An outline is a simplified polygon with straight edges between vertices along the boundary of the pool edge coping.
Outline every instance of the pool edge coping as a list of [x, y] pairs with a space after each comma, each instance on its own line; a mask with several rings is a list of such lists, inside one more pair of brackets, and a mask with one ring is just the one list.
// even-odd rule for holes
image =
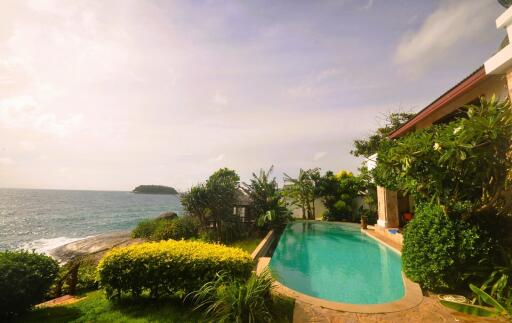
[[[275, 280], [273, 284], [273, 290], [278, 293], [295, 299], [299, 301], [313, 305], [338, 311], [348, 312], [373, 314], [398, 312], [408, 310], [417, 306], [423, 301], [423, 294], [420, 286], [407, 278], [403, 272], [401, 272], [404, 285], [404, 297], [396, 301], [380, 304], [353, 304], [330, 301], [301, 293], [290, 288]], [[257, 266], [257, 274], [263, 272], [269, 265], [271, 257], [260, 257]], [[401, 255], [400, 251], [381, 240], [377, 237], [369, 234], [361, 229], [361, 232]]]

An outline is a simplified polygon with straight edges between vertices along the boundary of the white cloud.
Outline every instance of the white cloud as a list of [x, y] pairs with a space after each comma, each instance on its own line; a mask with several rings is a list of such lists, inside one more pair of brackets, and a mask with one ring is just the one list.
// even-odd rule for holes
[[461, 42], [468, 39], [479, 39], [484, 28], [495, 19], [495, 14], [491, 6], [495, 4], [490, 0], [470, 0], [462, 1], [448, 0], [441, 2], [440, 6], [432, 13], [428, 16], [418, 30], [406, 32], [399, 42], [395, 52], [395, 63], [403, 67], [406, 73], [417, 76], [431, 65], [442, 60], [449, 53], [453, 53]]
[[327, 152], [323, 151], [319, 152], [316, 152], [313, 158], [315, 162], [316, 161], [317, 161], [323, 158], [327, 155]]
[[34, 151], [35, 149], [35, 145], [31, 142], [29, 141], [23, 140], [19, 142], [20, 147], [24, 150], [27, 151]]
[[69, 173], [71, 169], [68, 167], [62, 167], [58, 169], [59, 173], [63, 173], [64, 174]]
[[15, 163], [16, 162], [12, 159], [8, 157], [0, 157], [0, 164], [3, 165], [14, 165]]
[[223, 154], [219, 154], [218, 156], [210, 158], [207, 160], [211, 163], [217, 163], [222, 161], [223, 160], [224, 160], [225, 155]]
[[361, 8], [361, 9], [366, 10], [367, 10], [371, 9], [374, 3], [374, 0], [368, 0], [367, 4], [362, 7]]
[[37, 102], [30, 96], [18, 96], [0, 100], [0, 125], [6, 128], [17, 129], [30, 130], [38, 132], [50, 134], [62, 137], [70, 134], [80, 126], [83, 118], [81, 114], [73, 114], [65, 118], [61, 118], [50, 112], [45, 112], [39, 107]]
[[228, 98], [226, 96], [219, 92], [216, 92], [212, 98], [212, 103], [217, 104], [215, 105], [220, 105], [224, 106], [228, 104], [229, 102]]

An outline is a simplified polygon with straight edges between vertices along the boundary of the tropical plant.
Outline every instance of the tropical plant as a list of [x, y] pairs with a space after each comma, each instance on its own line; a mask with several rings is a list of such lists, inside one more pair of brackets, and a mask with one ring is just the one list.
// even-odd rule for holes
[[287, 223], [293, 220], [292, 214], [283, 203], [279, 205], [274, 209], [270, 210], [263, 214], [258, 217], [257, 221], [257, 225], [262, 228], [269, 229], [277, 230], [281, 230], [285, 227]]
[[487, 213], [507, 213], [511, 208], [512, 204], [505, 194], [506, 186], [512, 167], [512, 155], [509, 150], [512, 145], [512, 112], [509, 101], [498, 102], [493, 98], [489, 100], [482, 98], [479, 105], [466, 105], [466, 118], [460, 118], [447, 124], [436, 125], [420, 130], [394, 141], [385, 141], [380, 146], [377, 166], [373, 172], [377, 184], [393, 190], [399, 190], [414, 196], [416, 201], [427, 201], [434, 200], [443, 207], [444, 213], [453, 216], [469, 217]]
[[267, 171], [261, 169], [258, 175], [252, 172], [252, 177], [248, 183], [243, 183], [243, 191], [252, 199], [252, 209], [258, 216], [266, 213], [267, 211], [275, 209], [279, 204], [283, 196], [281, 196], [276, 178], [271, 176], [273, 170], [273, 166]]
[[57, 276], [59, 268], [57, 262], [48, 256], [26, 251], [2, 251], [0, 254], [0, 318], [14, 315], [27, 310], [34, 305], [44, 300], [45, 295], [47, 294], [53, 281]]
[[487, 317], [502, 316], [507, 318], [512, 319], [512, 307], [508, 304], [503, 304], [498, 301], [481, 289], [470, 283], [470, 288], [476, 296], [480, 303], [485, 303], [491, 307], [486, 307], [472, 304], [453, 302], [451, 301], [441, 300], [440, 303], [445, 306], [451, 309], [464, 313], [477, 316]]
[[223, 273], [218, 274], [216, 279], [203, 285], [200, 289], [190, 294], [196, 305], [195, 309], [204, 311], [205, 318], [210, 321], [215, 322], [229, 322], [244, 323], [273, 322], [272, 307], [272, 298], [271, 294], [272, 278], [268, 271], [265, 271], [259, 275], [252, 274], [248, 280], [234, 279]]
[[512, 306], [512, 255], [509, 250], [499, 245], [497, 254], [492, 257], [485, 258], [480, 261], [476, 267], [470, 269], [472, 271], [468, 274], [473, 280], [480, 281], [484, 280], [480, 288], [498, 301], [509, 306]]
[[285, 184], [283, 191], [284, 196], [291, 201], [291, 203], [301, 208], [303, 219], [315, 219], [316, 213], [314, 202], [317, 196], [316, 181], [320, 176], [320, 168], [315, 168], [306, 170], [300, 169], [297, 179], [285, 174], [284, 175], [284, 180]]
[[215, 231], [215, 240], [224, 242], [228, 242], [237, 238], [240, 231], [239, 218], [233, 214], [233, 206], [236, 200], [239, 187], [239, 177], [234, 170], [226, 168], [222, 168], [211, 175], [208, 179], [205, 184], [200, 184], [191, 188], [190, 191], [182, 196], [181, 201], [188, 214], [198, 218], [204, 231], [210, 230], [210, 223]]
[[252, 209], [257, 216], [257, 225], [265, 231], [271, 229], [275, 229], [279, 230], [283, 228], [291, 218], [292, 220], [291, 213], [287, 208], [283, 199], [283, 195], [278, 186], [276, 178], [270, 176], [273, 170], [273, 166], [267, 171], [261, 170], [257, 176], [254, 172], [250, 181], [251, 182], [243, 184], [243, 189], [252, 201]]

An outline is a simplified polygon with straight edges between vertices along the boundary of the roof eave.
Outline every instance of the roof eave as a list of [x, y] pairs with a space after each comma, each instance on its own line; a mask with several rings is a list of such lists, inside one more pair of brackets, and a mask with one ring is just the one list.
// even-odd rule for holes
[[419, 112], [410, 120], [392, 133], [387, 136], [391, 139], [395, 139], [415, 129], [414, 126], [431, 114], [454, 100], [461, 95], [472, 89], [480, 82], [486, 78], [486, 74], [484, 66], [482, 66], [475, 71], [463, 80], [447, 91], [442, 95]]

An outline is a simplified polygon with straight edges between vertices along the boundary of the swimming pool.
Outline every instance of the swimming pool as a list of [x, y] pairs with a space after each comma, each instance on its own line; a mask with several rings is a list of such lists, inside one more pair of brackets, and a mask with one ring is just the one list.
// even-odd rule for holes
[[356, 224], [340, 224], [316, 222], [295, 222], [288, 225], [282, 234], [269, 265], [273, 275], [278, 282], [291, 289], [307, 295], [331, 301], [352, 304], [382, 304], [396, 301], [404, 297], [405, 293], [401, 270], [401, 260], [399, 254], [362, 233]]

